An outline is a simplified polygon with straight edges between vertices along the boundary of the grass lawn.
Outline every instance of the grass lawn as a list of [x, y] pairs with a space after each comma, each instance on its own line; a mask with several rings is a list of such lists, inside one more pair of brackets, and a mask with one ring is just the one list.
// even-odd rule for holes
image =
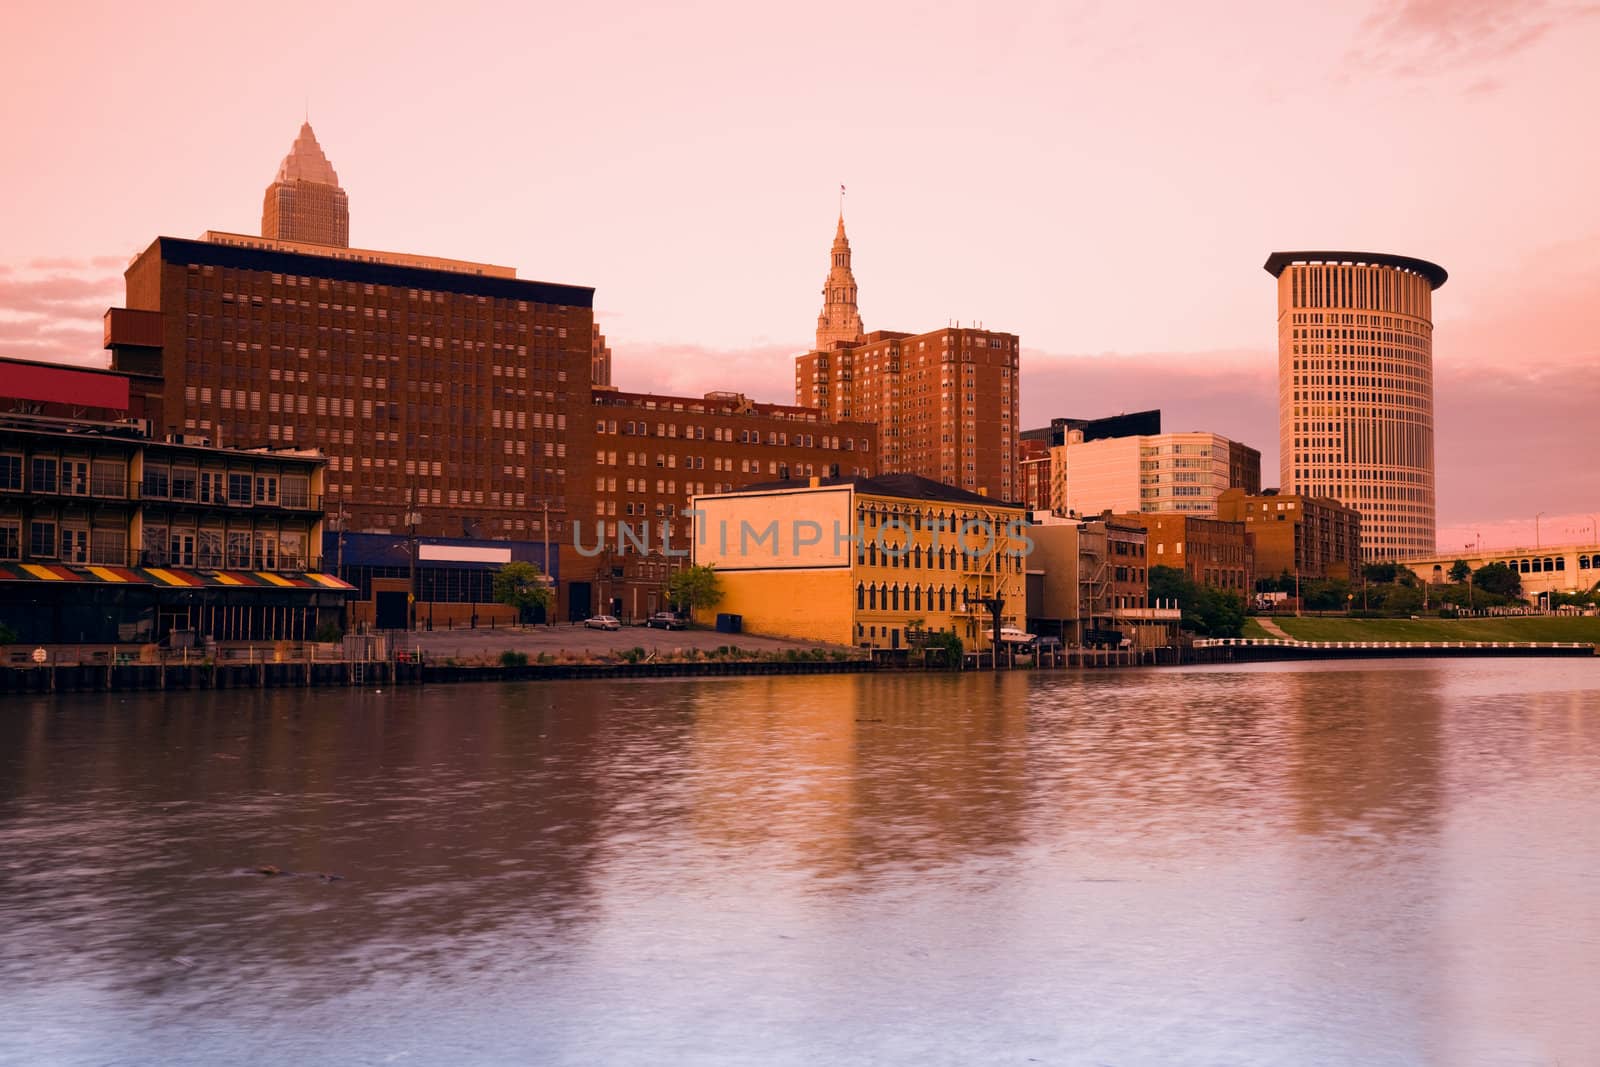
[[1242, 637], [1250, 639], [1275, 639], [1276, 635], [1271, 634], [1261, 626], [1259, 622], [1253, 617], [1246, 617], [1242, 633]]
[[[1296, 639], [1310, 641], [1423, 641], [1584, 642], [1600, 644], [1600, 618], [1568, 617], [1535, 617], [1479, 618], [1457, 620], [1433, 619], [1360, 619], [1281, 616], [1275, 619], [1279, 627]], [[1253, 620], [1247, 620], [1245, 637], [1266, 635], [1252, 632]]]

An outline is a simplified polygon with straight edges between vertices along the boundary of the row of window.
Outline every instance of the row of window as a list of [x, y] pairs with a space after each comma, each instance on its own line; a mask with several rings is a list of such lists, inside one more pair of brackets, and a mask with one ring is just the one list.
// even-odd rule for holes
[[76, 564], [166, 566], [278, 570], [301, 570], [309, 565], [307, 530], [198, 528], [146, 522], [138, 559], [130, 555], [127, 527], [92, 526], [49, 518], [36, 518], [28, 520], [25, 542], [21, 519], [0, 519], [0, 560], [35, 560]]
[[910, 584], [858, 583], [856, 589], [856, 610], [895, 611], [929, 611], [952, 612], [970, 610], [970, 602], [963, 599], [962, 591], [953, 585], [929, 585], [925, 587]]
[[[203, 470], [195, 466], [147, 461], [139, 488], [142, 498], [244, 506], [254, 505], [306, 508], [312, 506], [310, 476]], [[34, 455], [26, 458], [20, 453], [0, 453], [0, 491], [119, 498], [128, 496], [127, 462], [123, 460], [93, 460]]]

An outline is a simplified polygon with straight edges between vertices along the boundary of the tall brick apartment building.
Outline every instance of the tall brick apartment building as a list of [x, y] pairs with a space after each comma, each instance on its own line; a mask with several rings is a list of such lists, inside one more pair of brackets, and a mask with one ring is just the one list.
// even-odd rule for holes
[[1016, 335], [972, 328], [950, 327], [922, 334], [872, 331], [858, 345], [839, 341], [830, 350], [815, 350], [796, 358], [796, 403], [820, 410], [834, 420], [874, 421], [880, 426], [881, 468], [887, 473], [911, 473], [1003, 500], [1016, 499], [1021, 489], [1016, 470], [1019, 342]]
[[884, 330], [862, 333], [851, 252], [841, 216], [835, 236], [814, 349], [796, 358], [795, 391], [797, 405], [818, 409], [831, 419], [876, 422], [880, 429], [881, 473], [910, 473], [1007, 501], [1018, 499], [1023, 491], [1018, 471], [1019, 343], [1016, 335], [975, 328], [950, 327], [918, 335]]

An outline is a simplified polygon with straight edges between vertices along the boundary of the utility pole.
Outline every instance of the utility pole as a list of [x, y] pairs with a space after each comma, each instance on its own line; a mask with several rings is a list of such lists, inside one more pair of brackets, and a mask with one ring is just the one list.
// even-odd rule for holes
[[548, 499], [541, 501], [542, 516], [541, 527], [543, 539], [542, 562], [545, 584], [551, 593], [551, 597], [546, 609], [546, 626], [552, 625], [556, 604], [556, 589], [550, 566], [550, 539]]
[[408, 526], [409, 564], [408, 595], [408, 616], [409, 628], [414, 631], [416, 627], [416, 607], [418, 545], [416, 527], [420, 517], [416, 511], [416, 488], [414, 484], [408, 494], [408, 508], [406, 518]]

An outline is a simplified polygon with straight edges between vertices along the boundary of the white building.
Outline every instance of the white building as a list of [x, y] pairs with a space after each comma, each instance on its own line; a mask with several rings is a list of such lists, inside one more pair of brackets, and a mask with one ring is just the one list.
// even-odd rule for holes
[[1238, 481], [1248, 489], [1249, 475], [1242, 470], [1253, 460], [1255, 481], [1259, 482], [1259, 453], [1215, 433], [1184, 432], [1083, 441], [1081, 432], [1072, 431], [1064, 444], [1051, 449], [1052, 503], [1059, 512], [1090, 516], [1108, 510], [1120, 513], [1180, 513], [1204, 516], [1215, 516], [1218, 496]]

